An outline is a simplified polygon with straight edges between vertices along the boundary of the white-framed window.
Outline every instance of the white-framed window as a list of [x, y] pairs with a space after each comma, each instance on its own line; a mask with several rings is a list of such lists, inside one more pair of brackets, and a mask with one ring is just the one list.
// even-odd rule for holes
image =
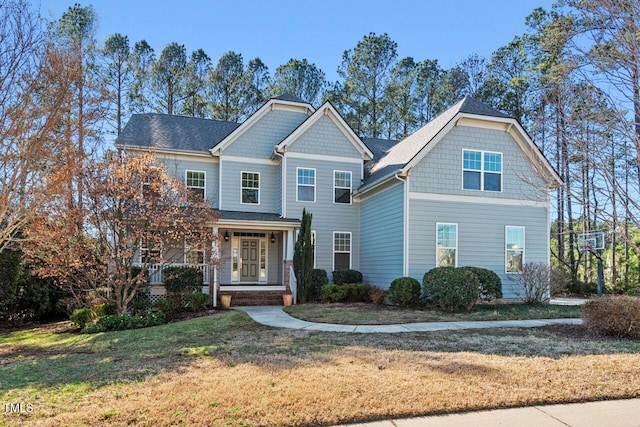
[[203, 199], [205, 198], [205, 177], [206, 175], [204, 171], [187, 170], [185, 174], [186, 174], [185, 182], [187, 187], [189, 191]]
[[342, 171], [334, 170], [334, 204], [351, 204], [352, 171]]
[[505, 226], [505, 273], [521, 273], [525, 259], [525, 227], [519, 226]]
[[457, 224], [453, 223], [436, 223], [436, 267], [457, 267], [457, 251], [458, 241]]
[[256, 172], [244, 172], [244, 170], [241, 174], [241, 204], [260, 204], [260, 173]]
[[315, 202], [316, 198], [315, 192], [316, 182], [316, 169], [310, 168], [303, 168], [297, 167], [297, 201], [302, 202]]
[[205, 264], [205, 250], [201, 249], [197, 246], [191, 245], [185, 238], [184, 249], [185, 247], [184, 254], [184, 262], [187, 264]]
[[142, 238], [140, 242], [140, 262], [144, 264], [154, 264], [158, 263], [162, 261], [162, 253], [161, 246], [157, 242], [153, 242], [146, 239]]
[[473, 150], [463, 150], [463, 189], [487, 191], [494, 191], [498, 192], [502, 191], [502, 153]]
[[351, 269], [351, 232], [337, 231], [333, 233], [334, 249], [334, 254], [333, 271], [338, 270]]

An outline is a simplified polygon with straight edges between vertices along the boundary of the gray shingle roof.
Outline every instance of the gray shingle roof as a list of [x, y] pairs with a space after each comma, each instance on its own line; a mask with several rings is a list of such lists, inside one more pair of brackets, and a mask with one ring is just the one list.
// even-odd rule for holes
[[244, 212], [240, 211], [236, 211], [220, 210], [219, 213], [219, 219], [224, 220], [254, 221], [295, 223], [299, 223], [301, 219], [289, 218], [283, 218], [277, 213]]
[[272, 98], [273, 99], [285, 101], [308, 104], [310, 103], [296, 96], [292, 95], [288, 93], [284, 93], [280, 95]]
[[421, 149], [427, 145], [458, 113], [463, 113], [508, 118], [511, 117], [483, 103], [472, 98], [466, 97], [418, 130], [403, 140], [397, 143], [388, 149], [385, 155], [376, 162], [368, 167], [369, 176], [365, 178], [364, 186], [381, 178], [401, 169], [415, 157]]
[[128, 146], [151, 147], [159, 149], [171, 149], [202, 152], [206, 152], [240, 125], [236, 123], [214, 120], [162, 114], [148, 113], [146, 114], [133, 114], [129, 121], [116, 141], [116, 146]]

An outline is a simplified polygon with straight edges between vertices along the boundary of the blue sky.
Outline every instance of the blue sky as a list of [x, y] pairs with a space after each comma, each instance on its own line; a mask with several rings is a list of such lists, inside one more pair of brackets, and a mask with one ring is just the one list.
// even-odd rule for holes
[[[305, 58], [323, 70], [330, 81], [337, 80], [336, 70], [340, 64], [343, 52], [354, 47], [368, 32], [387, 33], [397, 43], [399, 59], [410, 55], [416, 60], [437, 59], [442, 67], [449, 68], [474, 52], [487, 57], [494, 51], [525, 31], [525, 17], [538, 7], [549, 10], [554, 1], [550, 0], [331, 0], [314, 1], [268, 0], [205, 1], [183, 0], [101, 0], [85, 1], [77, 0], [82, 6], [92, 4], [99, 17], [97, 38], [100, 43], [109, 35], [118, 32], [129, 37], [131, 45], [145, 38], [158, 54], [166, 44], [174, 41], [185, 45], [188, 53], [201, 47], [216, 62], [223, 53], [230, 50], [241, 53], [246, 61], [259, 56], [272, 72], [291, 58]], [[49, 19], [58, 19], [75, 0], [32, 0], [43, 16]]]

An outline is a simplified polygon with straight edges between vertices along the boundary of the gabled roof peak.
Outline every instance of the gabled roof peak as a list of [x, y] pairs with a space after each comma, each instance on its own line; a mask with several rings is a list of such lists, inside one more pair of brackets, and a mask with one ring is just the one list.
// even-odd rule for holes
[[462, 113], [473, 114], [496, 117], [508, 118], [512, 118], [512, 117], [472, 97], [465, 97], [460, 101], [458, 102], [459, 106], [457, 111]]
[[271, 98], [272, 99], [283, 101], [294, 102], [298, 103], [309, 104], [310, 103], [294, 95], [287, 93], [283, 93], [275, 97]]

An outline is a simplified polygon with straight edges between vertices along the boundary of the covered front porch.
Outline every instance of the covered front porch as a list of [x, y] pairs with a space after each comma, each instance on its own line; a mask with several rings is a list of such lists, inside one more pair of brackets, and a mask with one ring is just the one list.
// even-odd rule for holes
[[292, 265], [296, 229], [301, 225], [299, 220], [282, 218], [277, 214], [228, 211], [220, 211], [217, 231], [218, 237], [217, 246], [213, 249], [219, 260], [213, 275], [213, 297], [215, 306], [219, 304], [221, 295], [231, 295], [231, 305], [269, 305], [282, 304], [282, 294], [290, 292], [295, 295], [295, 286], [291, 287], [293, 274]]

